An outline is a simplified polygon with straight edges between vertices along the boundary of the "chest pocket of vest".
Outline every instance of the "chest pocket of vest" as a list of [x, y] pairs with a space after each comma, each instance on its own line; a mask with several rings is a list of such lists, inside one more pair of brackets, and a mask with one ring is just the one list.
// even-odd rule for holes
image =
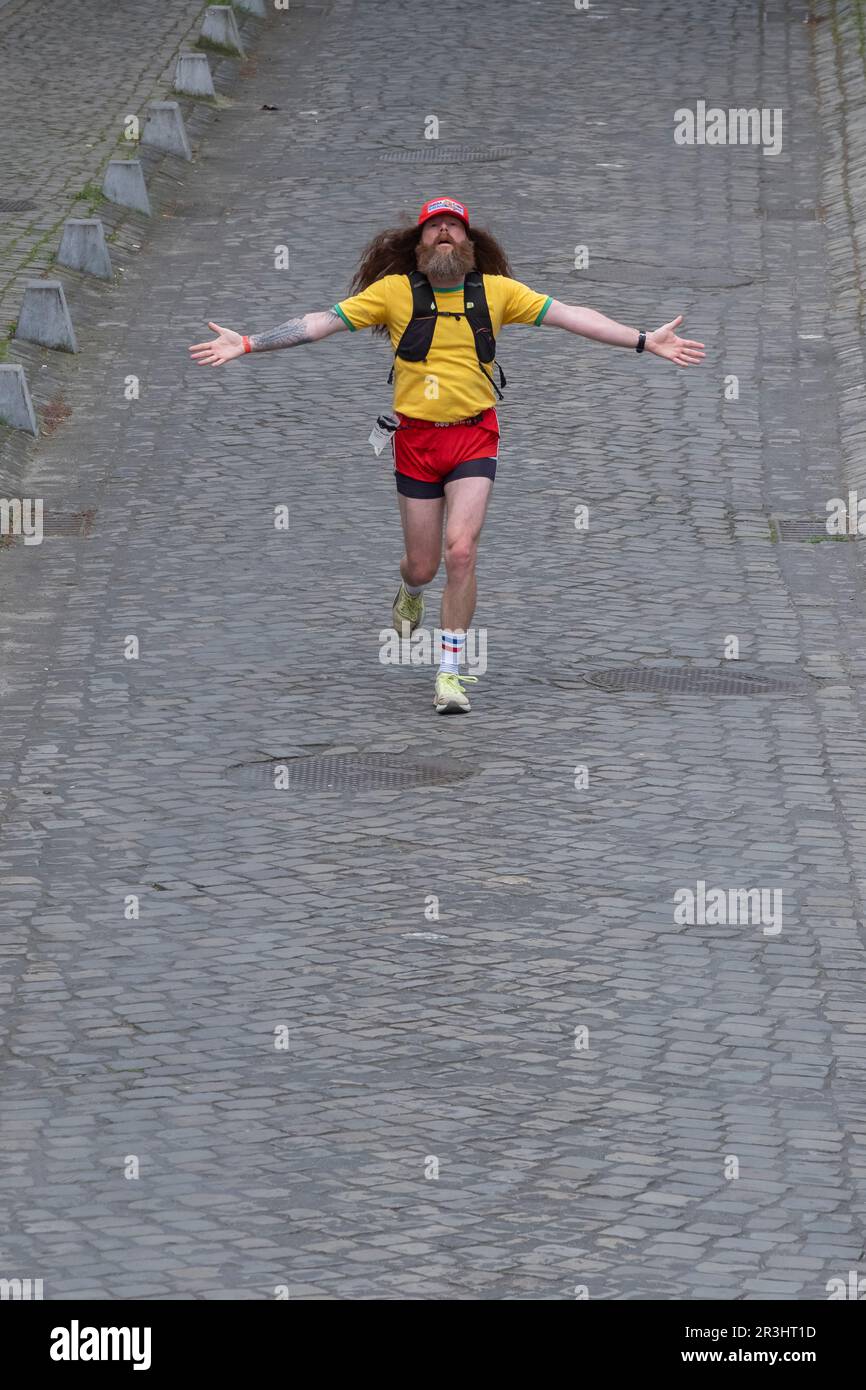
[[493, 334], [492, 325], [472, 325], [475, 339], [476, 354], [480, 363], [488, 364], [494, 361], [496, 352], [496, 341]]
[[438, 312], [434, 301], [432, 314], [429, 309], [422, 315], [414, 315], [404, 331], [396, 350], [396, 355], [407, 361], [420, 361], [425, 359], [432, 343]]

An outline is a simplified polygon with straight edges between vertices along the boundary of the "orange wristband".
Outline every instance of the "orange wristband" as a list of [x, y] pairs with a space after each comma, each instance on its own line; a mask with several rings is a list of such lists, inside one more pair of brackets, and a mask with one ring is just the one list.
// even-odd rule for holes
[[249, 337], [245, 335], [242, 336], [243, 349], [246, 354], [252, 351]]

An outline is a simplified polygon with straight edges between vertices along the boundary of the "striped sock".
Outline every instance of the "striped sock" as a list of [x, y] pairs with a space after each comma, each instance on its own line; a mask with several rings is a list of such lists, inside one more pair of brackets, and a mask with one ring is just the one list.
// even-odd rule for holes
[[457, 675], [463, 655], [467, 632], [443, 630], [441, 636], [441, 656], [439, 670], [439, 674], [448, 673]]

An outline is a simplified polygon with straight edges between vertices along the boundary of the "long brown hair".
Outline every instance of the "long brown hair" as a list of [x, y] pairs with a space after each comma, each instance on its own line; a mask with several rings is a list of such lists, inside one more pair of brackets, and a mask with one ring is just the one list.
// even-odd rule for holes
[[[359, 293], [381, 277], [392, 274], [407, 274], [417, 268], [416, 249], [423, 227], [411, 225], [385, 230], [377, 234], [364, 249], [351, 282], [351, 294]], [[511, 276], [511, 268], [505, 251], [493, 235], [485, 230], [474, 226], [467, 233], [474, 247], [475, 267], [484, 274]], [[381, 326], [373, 332], [386, 333], [385, 327]]]

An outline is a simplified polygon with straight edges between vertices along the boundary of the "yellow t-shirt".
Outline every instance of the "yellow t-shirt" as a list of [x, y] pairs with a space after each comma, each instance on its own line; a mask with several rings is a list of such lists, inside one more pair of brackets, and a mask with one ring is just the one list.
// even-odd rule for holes
[[[427, 361], [410, 362], [395, 356], [394, 408], [410, 417], [441, 421], [456, 420], [477, 414], [496, 403], [495, 391], [485, 373], [494, 373], [493, 364], [486, 364], [483, 372], [475, 348], [473, 331], [465, 318], [444, 317], [441, 311], [464, 314], [463, 284], [455, 287], [433, 287], [439, 312]], [[381, 324], [387, 325], [394, 350], [411, 318], [413, 298], [407, 275], [388, 275], [372, 283], [366, 290], [333, 306], [352, 331]], [[485, 274], [483, 279], [494, 336], [498, 339], [502, 325], [510, 323], [541, 324], [552, 299], [509, 277]]]

